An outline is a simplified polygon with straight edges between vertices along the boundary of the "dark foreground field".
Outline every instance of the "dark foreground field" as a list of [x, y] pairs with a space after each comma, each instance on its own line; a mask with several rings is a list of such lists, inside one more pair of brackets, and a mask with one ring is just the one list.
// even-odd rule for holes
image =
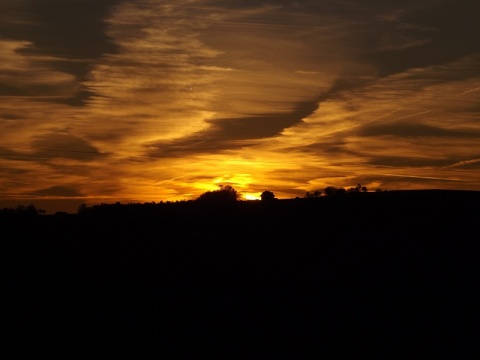
[[67, 359], [78, 358], [113, 359], [191, 359], [210, 358], [231, 359], [274, 358], [308, 359], [475, 359], [480, 355], [478, 314], [480, 194], [476, 192], [413, 191], [354, 194], [340, 198], [278, 200], [271, 203], [243, 202], [233, 206], [202, 207], [187, 204], [172, 206], [167, 209], [128, 209], [120, 207], [99, 213], [0, 219], [2, 282], [3, 359]]

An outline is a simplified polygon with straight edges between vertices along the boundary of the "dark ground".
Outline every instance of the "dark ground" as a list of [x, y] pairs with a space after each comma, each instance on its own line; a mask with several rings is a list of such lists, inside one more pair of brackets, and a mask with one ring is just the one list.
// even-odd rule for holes
[[478, 302], [480, 266], [478, 261], [480, 212], [480, 192], [405, 191], [359, 194], [339, 199], [330, 198], [279, 200], [270, 204], [244, 202], [235, 207], [170, 209], [162, 212], [115, 212], [85, 215], [44, 216], [0, 219], [2, 286], [3, 359], [71, 359], [75, 358], [184, 359], [212, 358], [231, 359], [274, 358], [309, 359], [472, 359], [480, 357]]

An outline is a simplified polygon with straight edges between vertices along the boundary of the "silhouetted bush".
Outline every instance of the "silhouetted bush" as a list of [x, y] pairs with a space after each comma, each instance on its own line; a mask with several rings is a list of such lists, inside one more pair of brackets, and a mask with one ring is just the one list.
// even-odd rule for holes
[[220, 185], [218, 190], [208, 191], [199, 196], [198, 201], [205, 203], [230, 203], [238, 201], [239, 194], [232, 186], [228, 185], [224, 186]]
[[260, 196], [262, 201], [265, 202], [270, 202], [275, 200], [276, 199], [274, 193], [270, 191], [264, 191]]
[[320, 197], [322, 192], [320, 190], [316, 190], [313, 192], [306, 192], [305, 198], [316, 198]]
[[344, 187], [338, 188], [334, 186], [329, 186], [324, 189], [324, 191], [325, 195], [330, 196], [338, 195], [346, 193], [346, 189], [342, 188]]
[[16, 215], [14, 216], [29, 217], [34, 217], [40, 214], [44, 214], [45, 210], [38, 209], [32, 204], [31, 204], [27, 206], [22, 205], [18, 205], [14, 208], [3, 208], [0, 212], [1, 215], [7, 216], [11, 216]]

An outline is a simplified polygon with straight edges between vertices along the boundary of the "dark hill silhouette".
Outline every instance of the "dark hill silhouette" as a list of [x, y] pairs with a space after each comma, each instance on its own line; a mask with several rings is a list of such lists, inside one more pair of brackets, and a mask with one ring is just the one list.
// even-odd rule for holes
[[226, 203], [185, 202], [154, 204], [107, 204], [86, 208], [74, 215], [0, 216], [2, 266], [5, 271], [2, 316], [8, 326], [5, 338], [8, 350], [15, 350], [18, 358], [35, 353], [37, 358], [47, 354], [49, 358], [70, 358], [91, 353], [100, 358], [195, 358], [200, 355], [221, 358], [268, 358], [275, 357], [328, 359], [469, 358], [479, 349], [474, 314], [477, 308], [480, 192], [466, 191], [425, 190], [347, 193], [335, 196], [267, 201], [235, 201]]

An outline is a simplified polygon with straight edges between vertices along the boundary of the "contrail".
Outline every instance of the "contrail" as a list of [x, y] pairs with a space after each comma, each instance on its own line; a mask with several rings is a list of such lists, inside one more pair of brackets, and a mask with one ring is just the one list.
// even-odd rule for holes
[[444, 167], [445, 168], [453, 168], [458, 167], [464, 165], [479, 163], [480, 163], [480, 158], [478, 159], [463, 160], [448, 166]]
[[168, 179], [162, 180], [158, 182], [154, 183], [154, 185], [158, 185], [163, 183], [166, 182], [173, 181], [180, 178], [186, 177], [186, 175], [183, 175], [175, 177]]
[[383, 176], [398, 177], [414, 178], [423, 179], [438, 180], [449, 181], [459, 181], [459, 179], [457, 178], [449, 178], [437, 177], [429, 176], [409, 175], [401, 174], [385, 173], [372, 173], [370, 174]]
[[468, 93], [474, 92], [480, 90], [480, 87], [478, 87], [462, 92], [456, 96], [462, 95]]
[[429, 110], [425, 111], [413, 114], [408, 115], [394, 119], [391, 121], [395, 121], [407, 118], [416, 116], [427, 113], [434, 111], [435, 110]]

